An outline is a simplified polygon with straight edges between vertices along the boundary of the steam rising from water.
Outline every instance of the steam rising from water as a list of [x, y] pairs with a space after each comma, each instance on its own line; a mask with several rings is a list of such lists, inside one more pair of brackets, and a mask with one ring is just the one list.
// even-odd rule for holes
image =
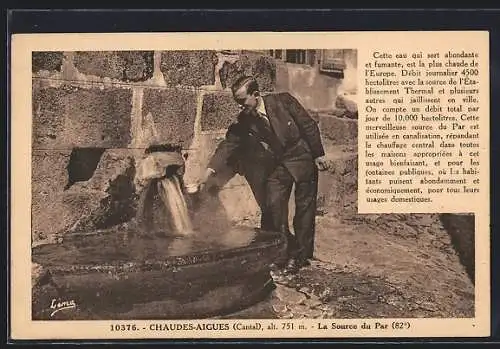
[[141, 232], [149, 238], [158, 241], [161, 236], [169, 238], [168, 254], [175, 255], [186, 253], [203, 245], [207, 248], [234, 248], [248, 245], [255, 238], [255, 230], [248, 227], [236, 226], [230, 220], [224, 207], [217, 194], [205, 192], [198, 193], [190, 196], [184, 196], [183, 183], [177, 173], [167, 177], [152, 179], [143, 194], [143, 210], [138, 211], [138, 218], [144, 223], [140, 226]]

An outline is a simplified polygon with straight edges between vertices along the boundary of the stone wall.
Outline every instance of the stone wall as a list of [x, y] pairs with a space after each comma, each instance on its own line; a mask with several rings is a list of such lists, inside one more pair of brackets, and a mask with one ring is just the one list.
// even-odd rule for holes
[[[136, 162], [141, 160], [145, 148], [154, 143], [181, 144], [186, 161], [185, 181], [189, 183], [197, 180], [218, 143], [223, 139], [226, 129], [238, 111], [229, 91], [230, 84], [243, 73], [255, 75], [264, 91], [274, 91], [276, 84], [276, 65], [274, 59], [260, 53], [236, 51], [108, 51], [104, 52], [34, 52], [32, 58], [32, 112], [33, 122], [32, 145], [32, 230], [34, 243], [52, 242], [61, 234], [89, 229], [99, 229], [126, 221], [133, 216], [135, 206], [134, 179]], [[250, 190], [242, 178], [234, 177], [220, 194], [230, 217], [239, 220], [258, 212]]]

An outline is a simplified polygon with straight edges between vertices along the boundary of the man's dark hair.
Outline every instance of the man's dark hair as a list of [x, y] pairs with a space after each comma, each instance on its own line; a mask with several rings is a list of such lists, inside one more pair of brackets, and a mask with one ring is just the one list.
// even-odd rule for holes
[[252, 94], [257, 91], [259, 91], [259, 87], [257, 82], [254, 77], [248, 76], [243, 76], [239, 78], [232, 84], [231, 89], [233, 94], [235, 94], [241, 87], [246, 86], [246, 90], [247, 94]]

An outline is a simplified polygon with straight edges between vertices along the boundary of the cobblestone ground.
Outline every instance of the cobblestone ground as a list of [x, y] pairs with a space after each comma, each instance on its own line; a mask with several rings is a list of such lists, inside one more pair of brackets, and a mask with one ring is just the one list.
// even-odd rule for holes
[[474, 313], [474, 287], [451, 244], [450, 238], [440, 222], [438, 215], [426, 214], [398, 215], [359, 215], [348, 220], [341, 221], [331, 216], [318, 217], [315, 258], [309, 266], [302, 269], [294, 276], [273, 275], [276, 288], [266, 300], [252, 307], [221, 318], [351, 318], [430, 317], [434, 318], [455, 317], [472, 317]]

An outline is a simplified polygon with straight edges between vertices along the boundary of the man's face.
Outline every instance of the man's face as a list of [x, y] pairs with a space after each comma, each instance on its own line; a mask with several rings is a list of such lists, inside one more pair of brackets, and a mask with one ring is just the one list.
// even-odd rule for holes
[[242, 109], [251, 110], [255, 109], [257, 106], [257, 97], [258, 93], [256, 92], [252, 94], [248, 94], [247, 91], [247, 87], [243, 85], [240, 89], [235, 92], [233, 98], [234, 96], [235, 101], [239, 104]]

